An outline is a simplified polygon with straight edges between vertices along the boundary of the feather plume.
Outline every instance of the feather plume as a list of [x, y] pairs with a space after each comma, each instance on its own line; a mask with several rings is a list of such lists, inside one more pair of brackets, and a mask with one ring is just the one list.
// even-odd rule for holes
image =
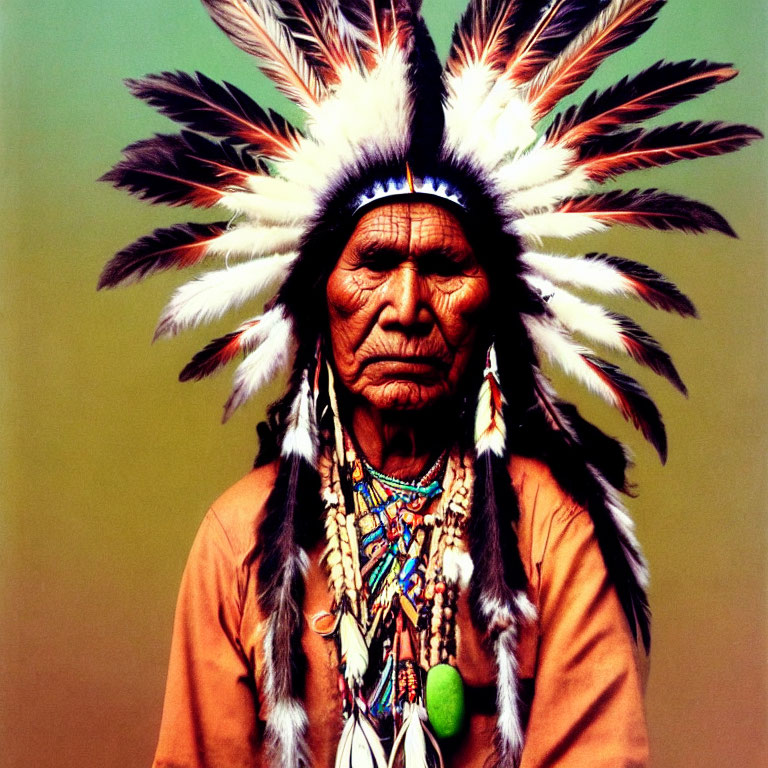
[[200, 380], [212, 374], [231, 361], [240, 353], [247, 353], [257, 344], [261, 342], [259, 327], [261, 316], [244, 322], [235, 331], [213, 340], [202, 350], [197, 353], [181, 372], [179, 376], [179, 381]]
[[616, 190], [604, 193], [577, 197], [563, 203], [555, 215], [565, 224], [568, 217], [586, 217], [604, 225], [619, 224], [638, 226], [659, 230], [678, 230], [691, 233], [698, 233], [714, 230], [735, 238], [735, 233], [725, 219], [711, 207], [684, 197], [651, 189], [644, 190], [635, 189], [628, 191]]
[[688, 60], [676, 63], [660, 61], [632, 78], [625, 77], [604, 92], [593, 92], [579, 105], [570, 106], [565, 112], [557, 115], [546, 133], [547, 145], [577, 146], [585, 139], [627, 123], [637, 123], [651, 118], [672, 107], [705, 93], [717, 85], [733, 78], [738, 73], [731, 65], [704, 61]]
[[269, 0], [202, 0], [214, 22], [223, 30], [238, 47], [259, 59], [261, 70], [275, 82], [279, 90], [299, 105], [306, 107], [318, 101], [325, 88], [316, 71], [309, 63], [284, 24], [280, 22]]
[[591, 185], [587, 174], [583, 168], [578, 167], [572, 171], [547, 183], [517, 191], [507, 195], [504, 201], [505, 209], [513, 212], [513, 214], [551, 211], [564, 200], [588, 191]]
[[223, 421], [227, 421], [235, 410], [247, 401], [256, 392], [279, 373], [285, 371], [292, 364], [296, 350], [296, 342], [293, 332], [293, 322], [286, 316], [284, 307], [277, 305], [263, 315], [260, 325], [258, 345], [248, 355], [235, 372], [232, 392], [224, 407]]
[[532, 105], [536, 119], [548, 114], [557, 102], [578, 88], [594, 71], [606, 57], [632, 43], [650, 26], [666, 0], [611, 0], [610, 4], [596, 16], [594, 20], [553, 60], [526, 87], [527, 97]]
[[357, 621], [351, 612], [345, 610], [340, 620], [339, 628], [341, 651], [341, 660], [344, 667], [344, 674], [349, 686], [362, 684], [363, 676], [367, 670], [369, 658], [366, 643]]
[[342, 732], [337, 750], [334, 768], [387, 768], [387, 759], [379, 737], [365, 714], [356, 709], [348, 717]]
[[678, 313], [682, 316], [696, 316], [696, 310], [689, 298], [680, 292], [678, 288], [660, 273], [640, 263], [606, 254], [590, 253], [580, 258], [574, 258], [526, 251], [521, 258], [526, 264], [540, 274], [556, 283], [592, 290], [609, 295], [630, 296], [644, 301], [653, 307]]
[[302, 375], [301, 384], [292, 404], [290, 412], [286, 420], [285, 432], [282, 442], [281, 452], [284, 457], [298, 455], [312, 467], [316, 467], [317, 462], [319, 437], [315, 418], [314, 403], [310, 387], [308, 373], [306, 368]]
[[532, 29], [521, 37], [505, 68], [504, 77], [516, 85], [527, 83], [550, 61], [558, 54], [595, 15], [599, 5], [592, 0], [554, 0], [544, 5], [544, 9]]
[[637, 129], [607, 135], [587, 141], [580, 146], [578, 164], [593, 181], [602, 182], [628, 171], [660, 166], [681, 160], [720, 155], [740, 149], [752, 141], [762, 137], [760, 131], [745, 125], [734, 125], [719, 123], [690, 122], [673, 124], [648, 131]]
[[504, 193], [508, 194], [545, 185], [567, 174], [577, 156], [575, 151], [564, 147], [543, 145], [539, 144], [535, 147], [496, 169], [493, 175], [495, 181]]
[[504, 456], [506, 436], [506, 428], [503, 417], [503, 407], [506, 402], [502, 393], [498, 376], [498, 371], [495, 348], [492, 344], [488, 351], [483, 381], [478, 396], [475, 425], [475, 448], [477, 456], [489, 451], [500, 457]]
[[127, 80], [126, 83], [134, 96], [144, 100], [175, 121], [183, 123], [191, 130], [248, 144], [251, 152], [275, 159], [284, 159], [290, 157], [296, 148], [300, 134], [289, 122], [272, 110], [266, 111], [241, 90], [226, 82], [222, 86], [199, 72], [192, 75], [178, 71], [150, 75], [137, 80]]
[[496, 743], [500, 766], [518, 766], [524, 739], [518, 689], [518, 665], [516, 656], [518, 639], [518, 627], [514, 623], [500, 633], [494, 644], [494, 648], [497, 666], [497, 734]]
[[664, 426], [658, 409], [643, 388], [633, 379], [609, 363], [596, 357], [592, 351], [575, 343], [565, 331], [550, 321], [537, 317], [526, 315], [522, 318], [537, 350], [551, 361], [618, 410], [627, 420], [631, 422], [656, 449], [663, 463], [666, 459], [667, 442]]
[[459, 76], [462, 70], [475, 64], [480, 64], [490, 72], [498, 73], [504, 70], [511, 50], [518, 35], [532, 24], [539, 9], [545, 4], [544, 0], [526, 3], [521, 0], [471, 0], [461, 19], [454, 28], [452, 43], [446, 66], [448, 72], [454, 76]]
[[314, 509], [319, 514], [319, 477], [300, 457], [294, 456], [280, 463], [274, 487], [266, 502], [265, 513], [259, 526], [254, 557], [257, 563], [258, 603], [266, 624], [263, 640], [264, 662], [264, 697], [266, 705], [266, 740], [273, 764], [291, 768], [308, 768], [312, 764], [306, 740], [308, 724], [306, 713], [298, 693], [301, 689], [302, 646], [304, 582], [309, 562], [306, 552], [297, 542], [300, 529], [305, 527]]
[[173, 336], [186, 329], [216, 320], [226, 312], [262, 294], [283, 280], [297, 254], [288, 253], [251, 261], [201, 275], [177, 289], [161, 314], [155, 332], [154, 339]]
[[258, 170], [256, 162], [251, 156], [226, 142], [216, 143], [190, 131], [182, 131], [180, 135], [161, 135], [129, 145], [123, 152], [124, 158], [100, 179], [112, 183], [115, 187], [125, 189], [142, 199], [174, 206], [189, 204], [195, 207], [209, 207], [221, 201], [222, 197], [234, 187], [243, 187], [249, 176]]
[[326, 85], [332, 85], [338, 82], [340, 70], [345, 67], [350, 68], [354, 66], [355, 60], [344, 45], [344, 40], [338, 33], [338, 10], [333, 0], [275, 0], [279, 13], [279, 19], [289, 29], [294, 42], [301, 50], [309, 63], [318, 73]]
[[116, 254], [106, 265], [99, 279], [98, 288], [111, 287], [143, 279], [147, 275], [174, 267], [181, 268], [192, 266], [202, 262], [209, 253], [210, 246], [226, 232], [227, 222], [219, 222], [208, 224], [193, 223], [175, 225], [168, 228], [158, 228], [152, 234], [142, 237]]
[[640, 364], [647, 366], [656, 373], [666, 378], [685, 395], [686, 389], [671, 359], [655, 339], [628, 317], [606, 310], [602, 307], [584, 301], [546, 280], [529, 275], [526, 279], [545, 299], [548, 307], [558, 321], [572, 333], [577, 333], [611, 350], [629, 355]]
[[387, 768], [392, 768], [396, 765], [406, 768], [443, 768], [444, 764], [441, 752], [437, 741], [426, 724], [427, 716], [426, 711], [422, 705], [408, 702], [403, 707], [403, 723], [393, 744]]

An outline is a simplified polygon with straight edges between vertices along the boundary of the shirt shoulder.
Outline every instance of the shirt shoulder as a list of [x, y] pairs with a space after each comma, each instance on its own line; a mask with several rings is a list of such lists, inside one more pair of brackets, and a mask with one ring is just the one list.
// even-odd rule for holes
[[518, 542], [522, 559], [530, 580], [541, 563], [549, 546], [555, 542], [565, 529], [574, 525], [591, 527], [591, 520], [583, 507], [574, 501], [558, 484], [547, 465], [538, 460], [525, 457], [513, 456], [509, 463], [510, 477], [518, 499], [519, 511], [519, 521], [517, 526]]
[[223, 535], [227, 540], [232, 551], [237, 556], [244, 556], [252, 551], [255, 545], [258, 526], [263, 517], [267, 499], [274, 485], [277, 474], [277, 461], [252, 470], [228, 489], [211, 505], [208, 515], [215, 520]]

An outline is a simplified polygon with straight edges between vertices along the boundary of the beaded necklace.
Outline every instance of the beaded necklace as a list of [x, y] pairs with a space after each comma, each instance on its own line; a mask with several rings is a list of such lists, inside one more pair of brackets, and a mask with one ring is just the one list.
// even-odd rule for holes
[[419, 480], [408, 482], [382, 474], [357, 455], [349, 437], [344, 435], [343, 465], [337, 454], [329, 450], [321, 460], [322, 493], [326, 505], [327, 559], [330, 585], [335, 597], [333, 613], [314, 617], [314, 629], [336, 639], [340, 661], [340, 684], [346, 721], [337, 753], [336, 766], [352, 766], [353, 745], [367, 744], [371, 767], [394, 765], [398, 753], [422, 744], [424, 765], [443, 765], [436, 736], [449, 736], [459, 729], [464, 703], [454, 713], [433, 715], [430, 698], [430, 680], [441, 672], [461, 684], [455, 666], [455, 609], [460, 573], [467, 558], [460, 539], [471, 504], [472, 463], [457, 450], [444, 453]]

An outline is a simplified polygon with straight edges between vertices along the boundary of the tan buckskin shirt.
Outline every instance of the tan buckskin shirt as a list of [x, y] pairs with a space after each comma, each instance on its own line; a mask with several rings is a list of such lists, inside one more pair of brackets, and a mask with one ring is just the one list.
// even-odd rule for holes
[[[521, 768], [640, 768], [648, 764], [648, 748], [637, 650], [614, 590], [610, 585], [588, 513], [563, 494], [544, 465], [531, 459], [513, 458], [509, 470], [520, 501], [519, 547], [539, 621], [523, 630], [518, 653], [520, 676], [533, 693]], [[262, 734], [266, 707], [260, 694], [264, 672], [260, 615], [256, 600], [253, 568], [248, 566], [264, 504], [276, 477], [276, 464], [256, 469], [226, 492], [210, 509], [198, 532], [182, 580], [175, 619], [165, 703], [154, 768], [260, 768], [266, 765]], [[458, 666], [467, 687], [469, 707], [467, 729], [444, 754], [447, 768], [481, 768], [492, 754], [495, 716], [486, 706], [473, 707], [495, 683], [495, 661], [482, 646], [479, 635], [471, 626], [466, 596], [460, 596], [457, 619]], [[306, 626], [303, 641], [308, 660], [305, 703], [309, 720], [309, 742], [315, 768], [332, 768], [342, 724], [334, 645]], [[306, 619], [332, 605], [322, 558], [323, 542], [311, 553], [304, 609]]]

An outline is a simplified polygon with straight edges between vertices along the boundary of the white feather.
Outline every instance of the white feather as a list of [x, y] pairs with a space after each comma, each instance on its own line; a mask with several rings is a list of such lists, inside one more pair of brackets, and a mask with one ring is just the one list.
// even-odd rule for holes
[[363, 676], [368, 666], [368, 650], [363, 635], [357, 622], [353, 615], [346, 610], [342, 615], [339, 628], [342, 659], [345, 665], [345, 675], [348, 685], [361, 684]]
[[622, 295], [637, 296], [637, 291], [621, 272], [603, 260], [589, 260], [577, 257], [571, 257], [533, 252], [526, 252], [520, 257], [526, 264], [553, 282], [596, 291], [608, 295]]
[[470, 582], [474, 567], [470, 554], [454, 545], [446, 549], [443, 560], [443, 574], [447, 582], [455, 583], [459, 585], [461, 589], [466, 589]]
[[281, 163], [279, 172], [287, 181], [307, 187], [318, 198], [347, 169], [361, 158], [361, 150], [374, 149], [382, 157], [400, 157], [405, 151], [409, 140], [412, 109], [407, 64], [402, 50], [393, 45], [385, 51], [376, 67], [370, 72], [348, 69], [342, 71], [340, 82], [335, 86], [330, 96], [307, 110], [308, 117], [305, 129], [308, 135], [300, 140], [299, 146], [292, 160]]
[[297, 253], [289, 253], [251, 261], [201, 275], [177, 289], [161, 314], [155, 333], [155, 338], [170, 337], [185, 329], [216, 320], [229, 310], [262, 294], [284, 280]]
[[568, 375], [573, 377], [615, 408], [620, 406], [615, 392], [587, 363], [581, 355], [592, 355], [592, 351], [576, 343], [568, 336], [566, 331], [551, 321], [528, 315], [522, 315], [523, 321], [538, 352], [545, 355], [551, 361], [555, 363]]
[[494, 179], [501, 190], [508, 194], [517, 191], [546, 184], [562, 176], [568, 172], [576, 158], [575, 151], [566, 148], [539, 143], [537, 146], [498, 168], [494, 174]]
[[550, 212], [523, 216], [513, 221], [508, 227], [513, 233], [537, 243], [546, 237], [554, 237], [567, 239], [595, 232], [605, 231], [610, 225], [599, 220], [588, 214], [563, 212]]
[[337, 749], [334, 768], [351, 768], [352, 737], [355, 726], [355, 717], [350, 715], [347, 719], [342, 731]]
[[286, 429], [281, 448], [281, 452], [284, 457], [298, 455], [305, 459], [312, 467], [316, 466], [317, 458], [317, 426], [315, 420], [314, 405], [307, 372], [305, 369], [299, 391], [294, 399], [287, 421]]
[[634, 523], [618, 496], [616, 491], [595, 467], [588, 465], [589, 470], [600, 484], [611, 516], [616, 527], [623, 536], [622, 547], [627, 560], [638, 583], [643, 590], [647, 590], [649, 583], [649, 570], [636, 536]]
[[497, 730], [501, 737], [503, 754], [501, 756], [503, 764], [509, 761], [516, 766], [523, 744], [523, 732], [520, 714], [518, 695], [518, 666], [516, 656], [518, 634], [516, 625], [512, 625], [500, 633], [495, 643], [496, 657], [498, 671], [497, 684]]
[[408, 720], [402, 725], [405, 730], [404, 749], [405, 759], [403, 768], [428, 768], [427, 757], [427, 745], [422, 721], [426, 719], [426, 713], [421, 706], [413, 704], [404, 706], [404, 712]]
[[509, 154], [531, 145], [536, 139], [529, 105], [521, 100], [517, 90], [507, 81], [499, 80], [496, 74], [485, 64], [474, 62], [463, 69], [459, 75], [449, 75], [446, 79], [448, 94], [445, 110], [446, 128], [446, 147], [450, 153], [457, 157], [471, 156], [489, 169], [495, 168]]
[[289, 200], [282, 200], [244, 191], [235, 191], [223, 195], [217, 202], [237, 216], [241, 214], [254, 221], [287, 225], [301, 225], [315, 214], [315, 206], [307, 203], [305, 199]]
[[590, 188], [590, 182], [585, 172], [578, 168], [563, 176], [550, 182], [511, 193], [504, 199], [505, 207], [513, 212], [534, 212], [550, 210], [554, 208], [565, 199], [587, 192]]
[[567, 291], [557, 287], [550, 281], [534, 275], [526, 275], [525, 279], [534, 288], [547, 298], [547, 306], [555, 316], [570, 332], [581, 334], [615, 351], [626, 353], [626, 347], [623, 341], [621, 324], [602, 307], [583, 301]]
[[258, 327], [260, 331], [260, 344], [245, 359], [235, 371], [233, 389], [225, 407], [223, 419], [225, 422], [237, 408], [268, 382], [272, 380], [277, 373], [285, 370], [292, 364], [296, 347], [292, 322], [286, 317], [282, 306], [278, 305], [265, 313]]
[[247, 257], [254, 258], [274, 254], [281, 254], [298, 249], [303, 228], [292, 226], [257, 226], [243, 223], [210, 241], [206, 249], [206, 254], [229, 257]]
[[365, 715], [361, 714], [357, 717], [358, 722], [358, 726], [363, 732], [374, 758], [376, 768], [386, 768], [387, 764], [387, 760], [385, 752], [378, 735], [373, 727], [368, 720]]
[[494, 414], [491, 386], [486, 377], [481, 386], [478, 396], [475, 421], [475, 446], [477, 455], [480, 456], [489, 451], [500, 457], [503, 457], [506, 437], [506, 427], [501, 413]]

